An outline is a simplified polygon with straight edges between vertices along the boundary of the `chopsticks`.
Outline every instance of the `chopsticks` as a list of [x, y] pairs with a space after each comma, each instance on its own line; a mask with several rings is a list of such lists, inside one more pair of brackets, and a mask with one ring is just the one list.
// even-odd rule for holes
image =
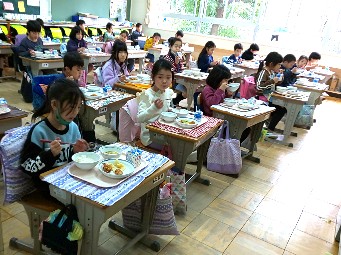
[[[51, 143], [52, 141], [53, 140], [41, 139], [40, 138], [40, 142], [45, 143]], [[74, 145], [74, 143], [62, 142], [59, 143], [62, 144], [67, 144]]]

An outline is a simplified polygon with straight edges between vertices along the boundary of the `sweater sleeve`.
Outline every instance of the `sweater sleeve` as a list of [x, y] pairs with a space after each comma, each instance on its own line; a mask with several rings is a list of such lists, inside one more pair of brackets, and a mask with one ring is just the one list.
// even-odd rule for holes
[[139, 100], [138, 111], [137, 117], [137, 121], [140, 123], [145, 123], [149, 121], [151, 119], [161, 114], [162, 109], [159, 109], [155, 106], [154, 102], [151, 102], [148, 95], [147, 96], [146, 91], [145, 91], [141, 93], [138, 100]]
[[146, 51], [153, 46], [153, 38], [148, 38], [150, 39], [147, 39], [145, 44], [144, 49]]
[[256, 86], [257, 90], [262, 90], [262, 91], [267, 89], [271, 89], [275, 84], [274, 80], [269, 78], [266, 74], [266, 70], [261, 70], [261, 71], [258, 76], [256, 82]]
[[202, 69], [199, 71], [203, 72], [207, 72], [210, 66], [210, 64], [209, 57], [206, 55], [201, 55], [203, 56], [199, 57], [198, 62], [198, 68]]
[[102, 69], [102, 72], [103, 84], [109, 84], [112, 88], [119, 80], [119, 78], [113, 67], [112, 61], [108, 61], [108, 65], [107, 63]]
[[74, 40], [70, 39], [67, 44], [67, 52], [72, 52], [77, 51], [78, 47], [78, 43]]
[[203, 99], [205, 103], [208, 107], [211, 107], [212, 105], [216, 105], [220, 103], [224, 100], [225, 96], [225, 91], [222, 90], [218, 88], [218, 89], [214, 91], [212, 90], [206, 90], [205, 93], [201, 93], [203, 94]]
[[26, 40], [23, 40], [19, 46], [18, 48], [19, 56], [28, 57], [32, 56], [30, 54], [28, 45], [24, 42], [26, 42]]

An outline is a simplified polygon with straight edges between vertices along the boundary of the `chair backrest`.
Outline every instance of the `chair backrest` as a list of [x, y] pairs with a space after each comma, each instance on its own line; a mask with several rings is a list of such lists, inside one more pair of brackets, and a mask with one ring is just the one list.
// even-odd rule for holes
[[108, 41], [110, 42], [105, 42], [103, 45], [103, 51], [106, 53], [111, 54], [112, 52], [112, 48], [114, 41]]
[[35, 190], [32, 180], [30, 176], [26, 174], [21, 170], [20, 161], [20, 155], [22, 150], [28, 134], [32, 126], [25, 126], [17, 128], [10, 130], [8, 130], [6, 135], [2, 139], [0, 143], [0, 157], [2, 165], [2, 169], [5, 187], [4, 188], [5, 195], [4, 200], [5, 203], [11, 203], [20, 200], [24, 196], [30, 193]]
[[240, 89], [240, 98], [243, 98], [248, 99], [252, 97], [256, 96], [257, 92], [255, 82], [255, 78], [252, 76], [247, 76], [249, 77], [244, 77], [241, 82]]
[[14, 59], [14, 66], [17, 72], [22, 71], [26, 70], [25, 69], [25, 67], [23, 65], [22, 60], [19, 56], [18, 46], [13, 46], [12, 44], [11, 48], [13, 53]]
[[15, 46], [18, 46], [16, 47], [20, 46], [21, 42], [27, 35], [25, 34], [19, 34], [15, 36]]
[[194, 110], [197, 110], [195, 109], [199, 108], [199, 110], [203, 111], [203, 107], [201, 97], [201, 92], [195, 92], [193, 95], [194, 106]]
[[141, 128], [137, 122], [138, 104], [138, 102], [136, 98], [129, 100], [119, 111], [119, 128], [118, 126], [119, 134], [119, 140], [122, 142], [131, 142], [140, 137]]

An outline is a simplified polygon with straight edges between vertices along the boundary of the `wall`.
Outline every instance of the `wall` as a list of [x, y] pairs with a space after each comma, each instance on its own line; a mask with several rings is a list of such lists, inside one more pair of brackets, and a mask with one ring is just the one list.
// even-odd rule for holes
[[52, 14], [52, 19], [58, 21], [67, 20], [67, 21], [71, 20], [71, 15], [77, 15], [78, 12], [82, 12], [89, 13], [99, 16], [103, 18], [109, 18], [110, 0], [81, 0], [83, 1], [75, 0], [51, 0]]
[[[186, 42], [193, 46], [197, 45], [199, 47], [195, 47], [195, 51], [204, 45], [209, 40], [214, 41], [218, 49], [220, 49], [218, 57], [226, 51], [226, 55], [229, 55], [235, 43], [239, 42], [243, 44], [245, 51], [252, 42], [243, 41], [239, 41], [220, 37], [210, 36], [204, 36], [199, 34], [189, 33], [185, 33], [183, 40], [186, 44]], [[147, 8], [147, 1], [137, 0], [131, 0], [131, 4], [130, 17], [133, 22], [141, 22], [143, 25], [143, 31], [146, 36], [150, 36], [156, 31], [160, 33], [163, 38], [167, 39], [172, 36], [174, 36], [175, 31], [171, 31], [164, 28], [148, 28], [147, 25], [144, 25], [144, 21]], [[275, 41], [274, 41], [266, 45], [260, 45], [260, 54], [265, 55], [272, 51], [277, 51], [283, 55], [285, 55], [289, 53], [294, 54], [298, 57], [303, 54], [302, 51], [293, 50], [278, 46]], [[338, 68], [341, 68], [341, 55], [334, 55], [327, 53], [319, 52], [322, 54], [321, 65], [326, 65]], [[309, 42], [306, 42], [306, 48], [304, 54], [308, 54], [315, 50], [309, 48]], [[195, 56], [199, 54], [194, 54]]]

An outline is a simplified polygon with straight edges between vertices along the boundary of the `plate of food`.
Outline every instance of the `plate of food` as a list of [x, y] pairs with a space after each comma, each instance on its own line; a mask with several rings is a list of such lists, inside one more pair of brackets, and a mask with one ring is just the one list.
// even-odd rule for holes
[[102, 97], [103, 95], [103, 94], [96, 92], [85, 92], [84, 95], [86, 99], [97, 99]]
[[182, 117], [178, 117], [176, 120], [176, 122], [180, 127], [185, 128], [192, 128], [197, 126], [199, 124], [192, 118]]
[[4, 108], [0, 108], [0, 115], [9, 113], [11, 110], [10, 108], [6, 108], [2, 107]]
[[134, 166], [130, 163], [127, 161], [120, 159], [110, 159], [102, 161], [99, 165], [99, 169], [102, 174], [107, 177], [117, 179], [125, 178], [125, 177], [129, 176], [134, 173]]
[[133, 83], [137, 83], [141, 82], [141, 78], [140, 80], [137, 76], [129, 76], [127, 79], [128, 82]]
[[95, 85], [87, 85], [86, 88], [89, 92], [94, 92], [101, 91], [102, 88]]

